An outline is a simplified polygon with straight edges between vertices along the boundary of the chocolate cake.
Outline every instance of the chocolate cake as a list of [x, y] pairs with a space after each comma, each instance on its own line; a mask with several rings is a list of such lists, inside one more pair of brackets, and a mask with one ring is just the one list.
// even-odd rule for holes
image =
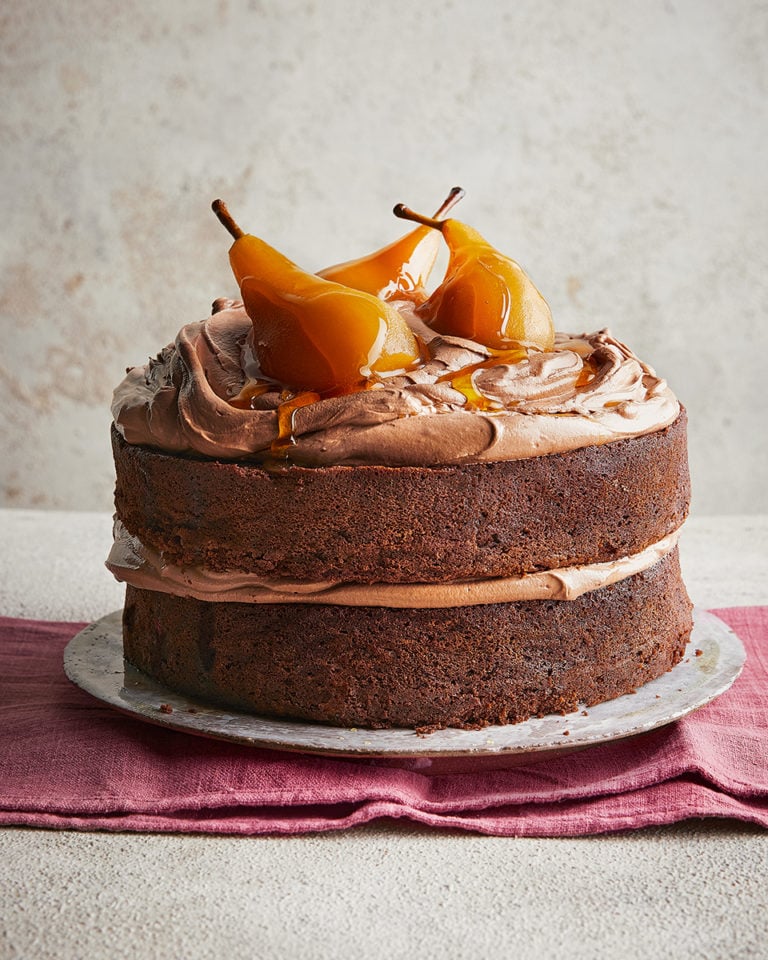
[[680, 575], [676, 543], [689, 503], [685, 412], [662, 379], [606, 331], [588, 335], [556, 334], [549, 343], [517, 341], [506, 353], [479, 341], [424, 325], [419, 296], [388, 301], [421, 342], [419, 361], [368, 380], [364, 387], [323, 392], [285, 384], [265, 374], [259, 354], [258, 306], [218, 300], [211, 319], [187, 326], [147, 367], [131, 369], [115, 393], [113, 443], [117, 477], [115, 541], [107, 566], [127, 584], [123, 645], [127, 660], [168, 687], [245, 711], [344, 726], [430, 728], [512, 723], [550, 712], [567, 712], [628, 693], [671, 668], [681, 657], [691, 632], [691, 607]]

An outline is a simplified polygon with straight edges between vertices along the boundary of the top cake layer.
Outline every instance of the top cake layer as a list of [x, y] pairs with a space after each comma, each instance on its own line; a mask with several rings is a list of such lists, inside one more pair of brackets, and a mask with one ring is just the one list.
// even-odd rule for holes
[[[408, 302], [394, 304], [424, 343], [424, 361], [416, 369], [379, 378], [362, 391], [318, 400], [293, 411], [288, 459], [302, 466], [357, 465], [423, 466], [516, 460], [578, 449], [651, 433], [673, 424], [681, 408], [664, 380], [606, 331], [580, 335], [558, 334], [551, 352], [528, 348], [519, 362], [506, 362], [483, 344], [456, 337], [436, 336], [419, 322]], [[255, 359], [252, 324], [239, 301], [218, 301], [210, 319], [183, 327], [176, 339], [145, 367], [132, 368], [114, 393], [113, 413], [117, 428], [127, 443], [221, 460], [271, 461], [278, 432], [278, 408], [285, 397], [279, 384], [248, 401], [249, 386], [263, 379]]]

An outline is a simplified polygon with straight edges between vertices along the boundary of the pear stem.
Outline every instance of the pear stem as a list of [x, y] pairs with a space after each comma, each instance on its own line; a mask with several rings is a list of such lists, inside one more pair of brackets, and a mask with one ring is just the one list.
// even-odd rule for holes
[[243, 231], [234, 220], [228, 210], [225, 203], [220, 199], [215, 199], [212, 204], [212, 209], [219, 220], [232, 236], [236, 240], [244, 236]]
[[464, 197], [465, 193], [464, 189], [458, 186], [454, 186], [442, 204], [433, 216], [433, 219], [437, 219], [443, 217], [458, 201]]
[[427, 217], [412, 210], [403, 204], [397, 204], [393, 209], [393, 213], [399, 218], [413, 221], [432, 228], [442, 231], [445, 221]]

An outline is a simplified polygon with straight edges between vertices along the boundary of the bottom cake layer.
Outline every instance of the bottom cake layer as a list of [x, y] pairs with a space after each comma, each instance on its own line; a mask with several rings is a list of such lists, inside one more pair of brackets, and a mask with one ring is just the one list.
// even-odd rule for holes
[[620, 696], [663, 674], [681, 659], [692, 628], [691, 605], [683, 586], [676, 549], [649, 569], [570, 601], [539, 600], [460, 607], [419, 609], [207, 602], [127, 586], [123, 631], [126, 660], [172, 689], [249, 712], [345, 726], [431, 728], [466, 727], [511, 723], [554, 712], [565, 713]]

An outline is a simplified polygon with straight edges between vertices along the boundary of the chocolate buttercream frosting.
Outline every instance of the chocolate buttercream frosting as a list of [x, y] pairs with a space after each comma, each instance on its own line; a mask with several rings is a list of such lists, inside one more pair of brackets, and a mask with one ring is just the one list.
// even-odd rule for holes
[[[543, 352], [528, 346], [518, 362], [508, 362], [474, 341], [434, 335], [415, 318], [411, 304], [396, 305], [425, 343], [425, 361], [415, 369], [380, 379], [358, 392], [319, 400], [298, 408], [293, 415], [288, 461], [307, 466], [379, 464], [425, 466], [476, 461], [510, 460], [555, 453], [650, 433], [671, 424], [679, 413], [679, 404], [663, 379], [606, 330], [590, 334], [557, 334], [553, 351]], [[227, 460], [271, 461], [277, 432], [282, 388], [276, 383], [241, 409], [231, 401], [248, 394], [248, 386], [263, 380], [252, 349], [252, 325], [240, 302], [219, 300], [210, 319], [184, 326], [174, 341], [145, 366], [131, 368], [115, 392], [112, 409], [116, 426], [127, 442], [167, 451]]]
[[369, 606], [408, 609], [469, 606], [493, 603], [547, 599], [560, 601], [573, 600], [585, 593], [610, 585], [651, 567], [677, 547], [680, 528], [635, 554], [611, 561], [565, 567], [512, 577], [461, 580], [439, 583], [381, 583], [367, 584], [269, 579], [242, 571], [215, 572], [201, 566], [181, 567], [167, 562], [161, 554], [144, 545], [138, 537], [131, 535], [120, 521], [115, 520], [114, 543], [106, 564], [116, 579], [140, 588], [213, 602], [330, 604], [346, 606]]

